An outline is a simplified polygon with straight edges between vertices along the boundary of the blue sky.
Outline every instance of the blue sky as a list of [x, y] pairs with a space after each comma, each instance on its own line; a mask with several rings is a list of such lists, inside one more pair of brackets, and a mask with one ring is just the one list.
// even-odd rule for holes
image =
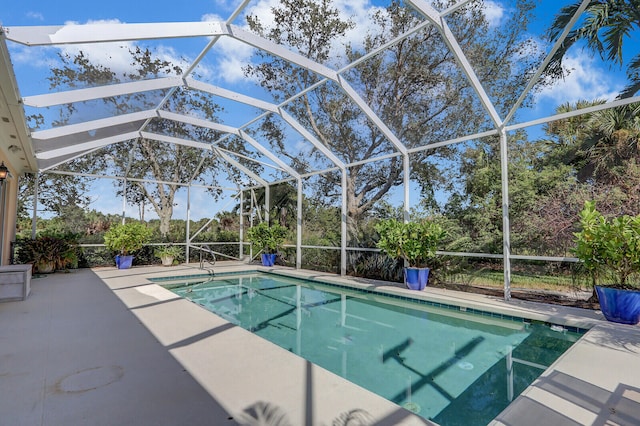
[[[83, 24], [89, 22], [169, 22], [215, 20], [225, 20], [241, 0], [195, 0], [187, 2], [164, 1], [130, 1], [115, 0], [104, 2], [59, 0], [55, 1], [41, 1], [5, 2], [0, 13], [0, 23], [5, 26], [42, 25], [60, 25], [71, 22]], [[537, 94], [534, 108], [520, 113], [520, 121], [549, 115], [559, 104], [569, 101], [600, 98], [613, 99], [625, 84], [624, 74], [610, 67], [586, 51], [575, 49], [566, 57], [566, 63], [573, 71], [566, 80]], [[253, 82], [249, 81], [243, 76], [241, 66], [248, 61], [251, 55], [251, 49], [238, 43], [223, 41], [216, 46], [217, 50], [199, 70], [212, 83], [256, 97], [268, 99], [267, 95]], [[50, 64], [33, 49], [29, 49], [9, 44], [22, 96], [44, 93], [48, 88], [44, 79]], [[366, 29], [369, 24], [365, 15], [388, 2], [361, 0], [337, 0], [336, 5], [343, 11], [344, 17], [351, 17], [358, 26], [348, 37], [351, 41], [356, 40]], [[538, 20], [533, 24], [531, 37], [540, 42], [540, 48], [545, 49], [542, 39], [543, 31], [561, 6], [572, 2], [564, 1], [542, 0], [537, 9]], [[162, 53], [170, 60], [180, 61], [180, 55], [186, 55], [192, 59], [203, 46], [203, 41], [178, 40], [161, 44]], [[510, 2], [485, 1], [485, 10], [490, 23], [498, 26], [511, 9]], [[226, 124], [239, 125], [256, 112], [234, 105], [226, 105], [227, 112], [223, 117]], [[114, 213], [121, 212], [121, 202], [114, 203], [112, 196], [102, 195], [106, 191], [96, 191], [93, 208]], [[261, 17], [263, 21], [269, 22], [268, 10], [277, 0], [253, 0], [246, 10]], [[210, 215], [213, 206], [202, 193], [192, 203], [192, 217], [197, 218]], [[120, 57], [112, 51], [105, 52], [96, 47], [92, 52], [98, 57], [108, 57], [112, 67], [126, 66], [126, 57]], [[174, 217], [184, 217], [186, 204], [182, 193]], [[243, 26], [245, 20], [239, 19], [234, 23]], [[137, 217], [137, 212], [132, 209], [128, 213]], [[154, 217], [149, 211], [145, 216]], [[298, 149], [304, 149], [301, 142]], [[67, 51], [74, 53], [73, 47]]]

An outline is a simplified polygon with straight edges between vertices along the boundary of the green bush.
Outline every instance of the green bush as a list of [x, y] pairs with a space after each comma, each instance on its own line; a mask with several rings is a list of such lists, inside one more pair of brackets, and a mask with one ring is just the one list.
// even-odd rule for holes
[[111, 227], [104, 235], [104, 243], [110, 250], [119, 252], [120, 254], [125, 255], [140, 249], [147, 243], [150, 241], [152, 230], [142, 223], [134, 222], [129, 222], [124, 224], [119, 224]]
[[287, 235], [288, 229], [276, 223], [270, 226], [265, 222], [259, 224], [250, 228], [247, 233], [247, 239], [266, 253], [276, 253], [277, 251], [282, 245]]
[[183, 255], [183, 250], [180, 246], [168, 245], [162, 245], [164, 246], [157, 247], [154, 251], [154, 255], [159, 258], [168, 257], [172, 257], [175, 259], [180, 259]]
[[438, 246], [446, 235], [444, 229], [438, 224], [428, 220], [424, 220], [420, 222], [409, 222], [405, 223], [394, 219], [390, 219], [382, 221], [375, 225], [375, 229], [381, 237], [376, 246], [393, 259], [405, 259], [410, 267], [418, 267], [425, 266], [428, 261], [434, 257]]
[[18, 263], [30, 263], [34, 264], [35, 272], [42, 272], [60, 270], [78, 267], [78, 253], [77, 236], [73, 234], [49, 234], [37, 236], [35, 239], [28, 238], [17, 240], [16, 259]]
[[615, 284], [623, 287], [629, 285], [629, 278], [637, 278], [640, 271], [640, 215], [636, 216], [622, 215], [609, 220], [596, 210], [594, 201], [586, 201], [583, 209], [579, 214], [580, 219], [581, 231], [574, 234], [576, 246], [573, 251], [578, 258], [582, 261], [584, 266], [592, 275], [595, 284], [601, 278], [612, 278], [616, 280]]

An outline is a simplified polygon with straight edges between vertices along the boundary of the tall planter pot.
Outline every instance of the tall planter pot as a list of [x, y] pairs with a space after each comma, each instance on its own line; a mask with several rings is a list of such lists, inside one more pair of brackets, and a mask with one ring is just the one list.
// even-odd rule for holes
[[130, 255], [117, 255], [115, 258], [117, 268], [120, 269], [126, 269], [131, 268], [134, 256]]
[[405, 284], [408, 289], [415, 290], [423, 290], [427, 286], [429, 277], [430, 268], [416, 268], [404, 267], [404, 278]]
[[277, 254], [264, 254], [264, 253], [261, 255], [262, 265], [265, 266], [269, 267], [274, 266]]
[[618, 289], [608, 287], [596, 286], [596, 290], [601, 309], [605, 318], [609, 321], [618, 323], [636, 325], [640, 320], [640, 291]]

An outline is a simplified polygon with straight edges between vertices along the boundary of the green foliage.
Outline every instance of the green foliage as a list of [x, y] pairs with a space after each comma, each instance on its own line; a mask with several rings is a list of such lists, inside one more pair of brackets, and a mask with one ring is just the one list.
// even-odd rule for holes
[[[64, 167], [72, 171], [89, 172], [113, 175], [125, 175], [159, 182], [154, 184], [137, 181], [114, 180], [118, 195], [126, 194], [127, 202], [143, 209], [151, 205], [160, 220], [159, 232], [165, 241], [170, 231], [169, 226], [175, 204], [175, 198], [180, 186], [169, 182], [189, 183], [193, 181], [213, 186], [218, 185], [218, 172], [229, 169], [221, 166], [219, 158], [200, 149], [177, 144], [168, 144], [140, 137], [136, 139], [107, 146], [91, 154], [69, 162]], [[61, 90], [77, 88], [78, 84], [103, 85], [180, 75], [184, 72], [179, 66], [168, 61], [160, 53], [136, 46], [130, 50], [130, 69], [123, 73], [116, 73], [106, 66], [94, 61], [83, 52], [73, 55], [60, 54], [60, 65], [51, 69], [49, 80], [52, 89]], [[223, 110], [213, 95], [197, 90], [176, 90], [164, 105], [166, 109], [179, 114], [188, 114], [192, 111], [198, 111], [200, 118], [211, 121], [218, 121], [217, 116]], [[146, 124], [146, 131], [184, 139], [196, 140], [204, 143], [216, 141], [221, 134], [214, 130], [155, 117]], [[109, 112], [118, 115], [150, 108], [157, 106], [159, 100], [153, 94], [146, 92], [104, 98], [98, 108], [105, 114]], [[55, 117], [52, 123], [45, 123], [43, 119], [34, 124], [45, 127], [64, 125], [77, 120], [80, 109], [76, 103], [59, 109], [59, 117]], [[245, 145], [234, 138], [220, 142], [224, 148], [240, 153], [247, 153]], [[82, 187], [73, 192], [74, 186], [62, 187], [61, 193], [65, 201], [80, 199]], [[79, 178], [63, 176], [55, 181], [56, 189], [66, 182], [81, 182]], [[261, 165], [239, 158], [240, 162], [256, 172], [260, 171]], [[219, 191], [211, 189], [210, 194], [214, 197], [219, 196]], [[228, 177], [231, 181], [239, 178], [236, 174]]]
[[408, 263], [410, 267], [416, 267], [425, 266], [425, 263], [434, 257], [438, 246], [446, 235], [446, 231], [438, 224], [434, 222], [426, 220], [419, 222], [409, 222], [405, 223], [394, 219], [380, 221], [375, 227], [376, 231], [381, 235], [377, 245], [384, 253], [395, 259], [405, 259]]
[[[351, 68], [346, 76], [372, 110], [407, 147], [411, 148], [451, 139], [463, 134], [474, 133], [490, 123], [478, 99], [442, 37], [434, 28], [425, 29], [397, 43], [389, 43], [422, 22], [422, 17], [403, 2], [394, 1], [385, 9], [379, 9], [372, 17], [374, 25], [370, 26], [362, 44], [344, 43], [346, 60], [356, 60], [374, 49], [389, 44], [385, 53], [368, 59]], [[526, 83], [521, 77], [541, 59], [528, 45], [527, 26], [533, 3], [525, 0], [517, 2], [511, 19], [505, 19], [500, 26], [490, 26], [480, 2], [467, 3], [446, 18], [500, 112], [506, 112]], [[350, 96], [337, 84], [325, 83], [288, 104], [288, 111], [305, 127], [313, 129], [319, 140], [339, 158], [348, 163], [362, 162], [392, 149], [387, 138], [370, 122]], [[248, 26], [255, 32], [279, 44], [288, 46], [319, 63], [334, 67], [332, 51], [354, 24], [352, 20], [342, 18], [333, 1], [284, 0], [272, 9], [274, 25], [269, 26], [257, 16], [247, 16]], [[402, 184], [403, 162], [399, 156], [386, 160], [347, 168], [346, 184], [348, 228], [354, 239], [360, 241], [359, 227], [370, 211], [395, 187]], [[246, 66], [245, 73], [258, 81], [277, 101], [296, 95], [299, 87], [309, 87], [318, 82], [318, 76], [264, 51], [255, 51], [262, 64]], [[326, 157], [317, 149], [301, 154], [287, 144], [287, 131], [280, 121], [271, 116], [262, 121], [260, 131], [278, 155], [288, 158], [298, 171], [313, 170], [318, 163], [326, 162]], [[447, 182], [437, 160], [451, 158], [455, 150], [447, 147], [412, 153], [411, 158], [412, 177], [420, 184], [424, 197], [434, 197], [432, 187]], [[330, 173], [314, 182], [316, 193], [327, 198], [338, 195], [335, 189], [341, 187], [341, 173]], [[448, 1], [435, 1], [434, 8], [447, 8]], [[512, 58], [519, 57], [517, 69]]]
[[145, 244], [149, 242], [152, 232], [152, 230], [142, 223], [136, 222], [129, 222], [113, 226], [104, 234], [104, 243], [110, 250], [119, 252], [123, 255], [126, 255], [134, 251], [141, 249]]
[[45, 272], [48, 267], [53, 267], [53, 270], [58, 270], [78, 267], [77, 236], [70, 234], [48, 234], [38, 236], [34, 239], [21, 239], [17, 241], [16, 260], [20, 263], [33, 263], [35, 267], [35, 272]]
[[251, 242], [259, 247], [266, 253], [276, 253], [283, 243], [288, 233], [288, 229], [278, 224], [274, 224], [270, 226], [265, 222], [261, 222], [261, 223], [251, 228], [247, 231], [247, 239]]
[[157, 247], [154, 251], [154, 255], [159, 258], [168, 257], [172, 257], [175, 259], [179, 259], [183, 254], [183, 250], [180, 246], [168, 245], [162, 245], [164, 246]]
[[[627, 59], [627, 74], [629, 82], [619, 97], [631, 97], [640, 90], [640, 54], [633, 48], [628, 51], [623, 50], [625, 38], [631, 43], [635, 42], [634, 31], [640, 27], [640, 0], [627, 0], [607, 1], [591, 0], [588, 4], [578, 27], [571, 30], [553, 57], [547, 69], [547, 73], [553, 78], [561, 78], [566, 74], [562, 62], [571, 46], [581, 40], [586, 42], [586, 47], [594, 53], [614, 64], [622, 67]], [[569, 23], [578, 9], [582, 5], [583, 1], [577, 1], [569, 5], [564, 6], [556, 17], [548, 33], [551, 42], [555, 42]], [[631, 57], [630, 52], [636, 56]]]
[[585, 268], [593, 274], [595, 280], [599, 278], [613, 275], [617, 280], [616, 285], [626, 286], [630, 278], [640, 272], [640, 214], [634, 217], [627, 215], [619, 216], [609, 220], [596, 210], [595, 203], [587, 201], [579, 215], [580, 217], [581, 231], [574, 234], [576, 246], [574, 250], [575, 255], [584, 263]]

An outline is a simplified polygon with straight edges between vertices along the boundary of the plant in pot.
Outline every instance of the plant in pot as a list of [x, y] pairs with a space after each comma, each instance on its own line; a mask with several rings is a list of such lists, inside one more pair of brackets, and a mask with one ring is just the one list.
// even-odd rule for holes
[[33, 263], [33, 273], [51, 273], [57, 270], [72, 268], [77, 268], [78, 263], [77, 246], [77, 236], [70, 234], [66, 235], [50, 234], [37, 236], [35, 239], [23, 239], [18, 242], [18, 247], [16, 253], [16, 258], [19, 263]]
[[276, 258], [278, 249], [280, 248], [284, 241], [288, 232], [288, 229], [276, 223], [270, 226], [265, 222], [261, 222], [261, 223], [249, 229], [247, 233], [247, 239], [253, 244], [259, 247], [262, 251], [262, 266], [273, 266]]
[[583, 209], [579, 214], [580, 219], [581, 231], [574, 234], [576, 246], [573, 251], [577, 258], [581, 260], [587, 271], [591, 273], [596, 294], [603, 314], [609, 321], [627, 324], [637, 324], [640, 320], [640, 244], [640, 215], [636, 216], [623, 215], [609, 219], [596, 210], [595, 203], [587, 200]]
[[374, 228], [380, 236], [377, 246], [384, 253], [396, 260], [403, 259], [406, 263], [404, 270], [404, 278], [406, 287], [413, 290], [423, 290], [428, 283], [429, 271], [426, 265], [435, 255], [438, 246], [446, 234], [443, 228], [438, 224], [432, 221], [426, 220], [419, 222], [404, 222], [393, 219], [381, 220]]
[[104, 242], [107, 248], [111, 250], [119, 253], [115, 258], [117, 269], [123, 269], [130, 268], [133, 260], [131, 253], [142, 248], [145, 244], [149, 242], [152, 232], [152, 230], [142, 223], [134, 222], [128, 222], [124, 224], [120, 224], [110, 227], [104, 236]]
[[161, 259], [162, 265], [167, 266], [172, 266], [182, 255], [182, 248], [178, 246], [170, 245], [164, 245], [157, 248], [154, 252], [155, 256]]

